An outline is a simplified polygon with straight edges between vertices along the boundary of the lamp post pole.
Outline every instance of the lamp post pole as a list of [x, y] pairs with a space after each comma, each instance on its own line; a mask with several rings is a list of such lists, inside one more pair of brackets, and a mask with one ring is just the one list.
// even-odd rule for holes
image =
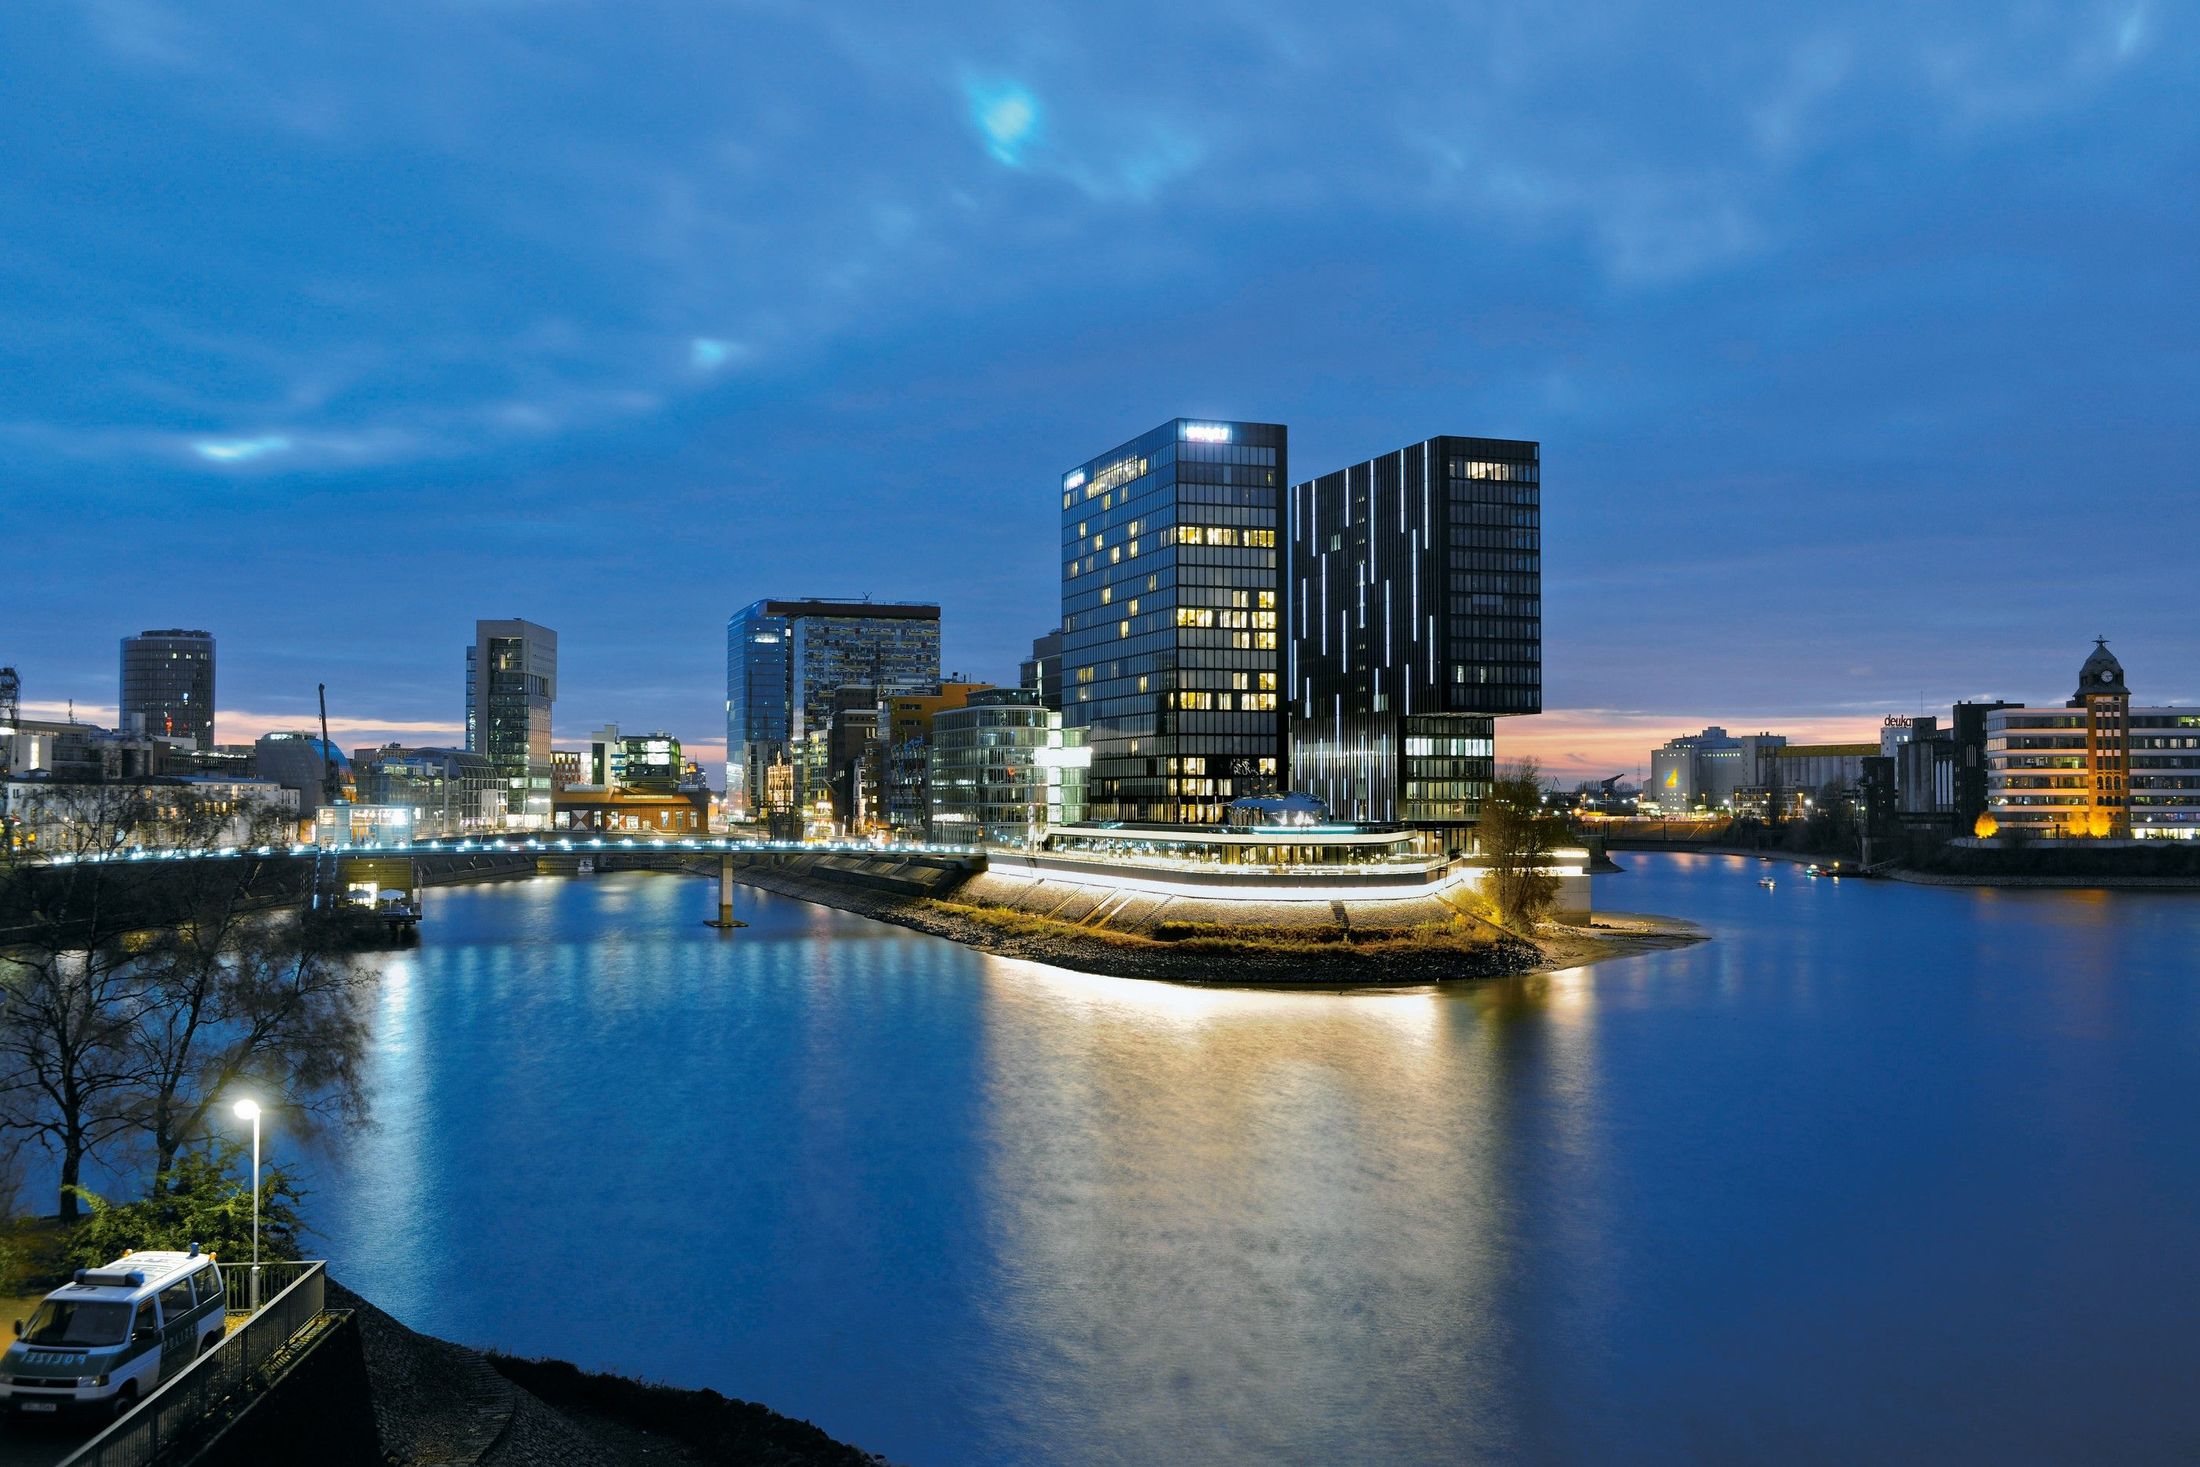
[[252, 1252], [249, 1300], [250, 1307], [256, 1312], [259, 1306], [259, 1246], [261, 1109], [256, 1101], [248, 1098], [237, 1101], [234, 1109], [239, 1118], [250, 1120], [252, 1129]]

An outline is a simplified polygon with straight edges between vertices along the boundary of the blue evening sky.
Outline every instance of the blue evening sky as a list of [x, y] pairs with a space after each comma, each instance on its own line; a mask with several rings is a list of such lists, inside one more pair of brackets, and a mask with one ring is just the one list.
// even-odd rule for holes
[[1505, 747], [1590, 773], [1635, 768], [1652, 742], [1711, 720], [1811, 733], [1968, 696], [2063, 697], [2093, 634], [2110, 635], [2142, 700], [2200, 702], [2200, 625], [2192, 613], [2200, 391], [2200, 13], [2159, 0], [2002, 4], [1105, 4], [475, 3], [267, 4], [14, 0], [0, 14], [0, 639], [34, 709], [112, 710], [118, 635], [145, 627], [204, 626], [219, 636], [224, 740], [303, 721], [323, 680], [344, 742], [451, 737], [473, 617], [527, 615], [561, 634], [560, 742], [607, 720], [718, 744], [725, 616], [763, 594], [939, 599], [950, 668], [1001, 680], [1056, 615], [1058, 473], [1177, 413], [1287, 421], [1299, 478], [1438, 431], [1535, 438], [1545, 445], [1547, 716], [1507, 726]]

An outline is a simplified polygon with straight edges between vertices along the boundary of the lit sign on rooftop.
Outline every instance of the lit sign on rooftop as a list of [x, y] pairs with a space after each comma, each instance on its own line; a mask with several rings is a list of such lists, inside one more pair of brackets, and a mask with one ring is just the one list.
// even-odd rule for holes
[[1083, 468], [1069, 474], [1063, 479], [1062, 486], [1064, 490], [1073, 490], [1083, 485], [1086, 481], [1087, 476]]
[[1225, 443], [1231, 441], [1231, 431], [1227, 425], [1190, 423], [1184, 426], [1183, 435], [1188, 442]]

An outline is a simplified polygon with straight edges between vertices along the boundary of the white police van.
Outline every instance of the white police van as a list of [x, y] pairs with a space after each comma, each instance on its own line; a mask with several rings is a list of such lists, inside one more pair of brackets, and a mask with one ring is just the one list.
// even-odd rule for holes
[[77, 1271], [72, 1282], [48, 1294], [27, 1322], [16, 1320], [16, 1340], [0, 1358], [0, 1405], [12, 1414], [51, 1415], [97, 1408], [121, 1414], [222, 1338], [225, 1328], [225, 1284], [214, 1256], [200, 1253], [195, 1244], [189, 1252], [133, 1251], [101, 1269]]

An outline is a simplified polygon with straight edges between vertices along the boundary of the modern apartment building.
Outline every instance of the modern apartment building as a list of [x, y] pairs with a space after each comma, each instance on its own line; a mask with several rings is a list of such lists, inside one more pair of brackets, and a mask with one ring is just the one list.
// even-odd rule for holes
[[1398, 823], [1444, 831], [1463, 844], [1495, 772], [1495, 719], [1541, 709], [1540, 445], [1529, 441], [1437, 436], [1297, 485], [1289, 491], [1289, 661], [1287, 677], [1290, 784], [1322, 800], [1334, 817], [1359, 822]]
[[1062, 592], [1060, 687], [1066, 726], [1081, 731], [1091, 752], [1089, 807], [1094, 820], [1219, 823], [1233, 798], [1273, 791], [1282, 776], [1280, 707], [1283, 485], [1288, 473], [1287, 429], [1279, 424], [1177, 418], [1082, 462], [1060, 479]]
[[214, 748], [215, 690], [215, 639], [204, 630], [151, 630], [120, 640], [119, 733], [189, 739], [199, 751]]
[[845, 686], [866, 685], [879, 689], [933, 689], [940, 683], [939, 608], [936, 604], [814, 599], [760, 600], [729, 618], [727, 638], [727, 812], [735, 820], [759, 819], [807, 808], [824, 792], [807, 789], [829, 765], [808, 749], [812, 734], [829, 735], [834, 695]]
[[552, 714], [557, 685], [557, 636], [553, 630], [521, 619], [477, 620], [475, 642], [466, 649], [466, 748], [485, 757], [500, 771], [507, 789], [507, 819], [514, 828], [543, 829], [551, 825], [553, 785]]

